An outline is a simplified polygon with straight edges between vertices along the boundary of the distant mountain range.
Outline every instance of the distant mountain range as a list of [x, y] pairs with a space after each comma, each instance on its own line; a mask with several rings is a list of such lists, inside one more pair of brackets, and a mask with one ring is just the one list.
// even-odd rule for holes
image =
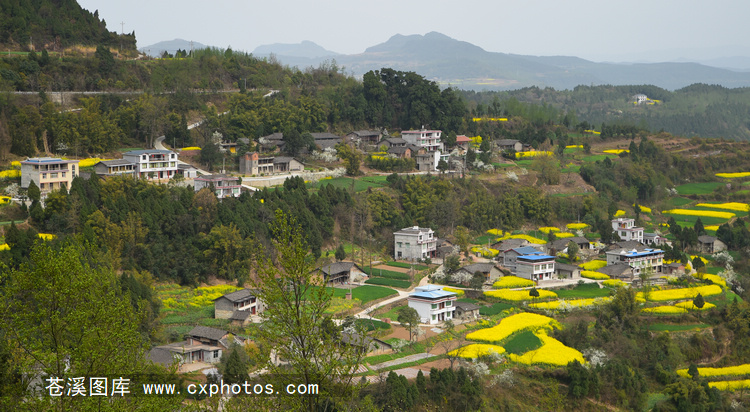
[[191, 41], [180, 39], [175, 39], [168, 41], [163, 41], [150, 45], [138, 48], [139, 51], [153, 57], [159, 57], [166, 51], [170, 54], [174, 55], [177, 50], [185, 50], [190, 53], [191, 47], [194, 50], [208, 48], [209, 46], [193, 41], [191, 45]]
[[[364, 53], [351, 55], [337, 54], [309, 41], [296, 44], [276, 44], [260, 46], [252, 53], [260, 58], [274, 55], [277, 60], [284, 64], [301, 68], [316, 67], [324, 62], [333, 60], [349, 74], [360, 76], [369, 71], [387, 67], [403, 71], [412, 71], [441, 84], [469, 90], [509, 90], [532, 86], [571, 89], [579, 85], [628, 85], [651, 84], [670, 90], [678, 89], [695, 83], [716, 84], [731, 88], [750, 87], [750, 72], [729, 70], [691, 62], [643, 63], [598, 63], [576, 57], [562, 56], [532, 56], [490, 52], [470, 43], [457, 40], [436, 32], [431, 32], [424, 35], [395, 35], [385, 42], [366, 49]], [[714, 59], [717, 64], [725, 63], [727, 67], [738, 67], [750, 59], [741, 57]], [[147, 48], [170, 50], [165, 46], [155, 47], [172, 42], [162, 42]], [[184, 44], [172, 49], [185, 48]]]

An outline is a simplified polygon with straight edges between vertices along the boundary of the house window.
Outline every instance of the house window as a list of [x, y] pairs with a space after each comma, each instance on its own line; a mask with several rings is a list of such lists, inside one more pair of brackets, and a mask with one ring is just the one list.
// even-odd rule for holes
[[436, 315], [432, 315], [432, 320], [435, 321], [436, 319]]
[[397, 246], [398, 248], [402, 248], [402, 242], [397, 242]]
[[437, 309], [438, 304], [437, 306], [437, 304], [432, 304], [431, 307], [433, 309]]
[[448, 307], [452, 306], [452, 301], [447, 301], [445, 304], [446, 307]]
[[213, 355], [214, 358], [218, 358], [219, 356], [219, 350], [214, 350]]
[[50, 178], [58, 178], [58, 173], [51, 173], [50, 176]]
[[44, 189], [45, 187], [45, 183], [40, 183], [40, 189]]
[[42, 179], [46, 179], [46, 173], [42, 173]]
[[62, 177], [65, 178], [66, 176], [66, 172], [62, 172]]

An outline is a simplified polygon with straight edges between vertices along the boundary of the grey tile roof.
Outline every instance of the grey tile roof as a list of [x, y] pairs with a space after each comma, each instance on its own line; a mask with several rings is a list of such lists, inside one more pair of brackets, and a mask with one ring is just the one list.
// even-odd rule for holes
[[615, 263], [617, 264], [605, 266], [597, 270], [598, 272], [606, 274], [610, 276], [610, 277], [622, 275], [627, 270], [631, 269], [630, 265], [623, 263]]
[[514, 145], [519, 142], [519, 140], [509, 139], [499, 139], [501, 140], [497, 140], [496, 143], [499, 146], [505, 146]]
[[482, 273], [489, 273], [495, 265], [491, 263], [475, 263], [473, 264], [467, 265], [461, 268], [461, 270], [465, 270], [472, 274], [478, 271]]
[[274, 164], [277, 164], [288, 163], [295, 159], [292, 157], [288, 157], [280, 156], [274, 158], [273, 161]]
[[166, 349], [159, 347], [154, 347], [146, 354], [146, 358], [154, 363], [162, 365], [167, 367], [173, 364], [176, 360], [172, 352]]
[[240, 311], [238, 310], [233, 312], [229, 319], [232, 320], [236, 320], [245, 321], [250, 315], [250, 311], [248, 310]]
[[633, 250], [631, 249], [642, 250], [648, 247], [646, 246], [641, 243], [637, 241], [632, 240], [630, 241], [623, 241], [614, 243], [613, 248], [614, 249], [624, 249]]
[[188, 334], [189, 336], [206, 338], [218, 341], [224, 337], [228, 332], [224, 330], [203, 326], [195, 326]]
[[704, 235], [700, 235], [702, 236], [698, 236], [698, 241], [701, 243], [714, 243], [717, 239], [716, 237], [712, 236]]
[[113, 160], [105, 160], [98, 162], [102, 164], [108, 166], [132, 165], [133, 163], [132, 162], [124, 159], [117, 159]]
[[244, 289], [227, 294], [213, 300], [215, 301], [222, 298], [225, 298], [232, 302], [237, 302], [245, 300], [250, 297], [254, 296], [253, 290], [248, 289]]
[[334, 275], [339, 274], [345, 272], [349, 272], [356, 264], [352, 262], [337, 262], [325, 265], [321, 268], [322, 272], [326, 275]]
[[341, 139], [341, 136], [338, 136], [331, 133], [324, 132], [322, 133], [310, 133], [313, 137], [316, 140], [337, 139]]
[[268, 140], [283, 140], [283, 133], [278, 132], [270, 135], [264, 136], [261, 138]]

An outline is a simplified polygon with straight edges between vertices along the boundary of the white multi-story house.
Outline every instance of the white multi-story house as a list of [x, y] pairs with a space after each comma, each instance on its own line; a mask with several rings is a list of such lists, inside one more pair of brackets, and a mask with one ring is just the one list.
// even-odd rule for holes
[[521, 255], [516, 258], [514, 274], [517, 276], [534, 281], [542, 281], [555, 279], [555, 257], [539, 252], [536, 253]]
[[238, 178], [221, 174], [216, 174], [212, 175], [208, 175], [194, 178], [194, 188], [196, 192], [207, 187], [215, 191], [216, 196], [220, 199], [228, 197], [239, 197], [241, 193], [241, 186]]
[[135, 176], [140, 178], [157, 179], [171, 179], [177, 174], [178, 166], [178, 157], [176, 153], [166, 150], [138, 150], [127, 152], [123, 154], [123, 159], [127, 160], [135, 165]]
[[420, 228], [418, 225], [413, 227], [405, 228], [394, 233], [394, 258], [399, 259], [414, 260], [428, 258], [435, 258], [437, 249], [437, 239], [432, 229], [428, 228]]
[[419, 315], [421, 323], [435, 324], [453, 319], [457, 297], [456, 293], [444, 291], [441, 286], [435, 285], [420, 286], [415, 288], [415, 292], [411, 293], [408, 297], [408, 306], [415, 309]]
[[78, 160], [63, 160], [59, 158], [42, 157], [40, 158], [29, 158], [21, 162], [21, 188], [28, 188], [32, 180], [37, 185], [42, 193], [47, 193], [54, 190], [62, 188], [69, 189], [73, 179], [78, 175]]
[[611, 221], [613, 231], [619, 236], [621, 240], [626, 241], [634, 240], [643, 243], [644, 228], [635, 226], [635, 220], [631, 218], [618, 218]]
[[638, 277], [642, 270], [650, 270], [654, 274], [661, 273], [663, 268], [663, 262], [664, 252], [660, 249], [646, 248], [642, 250], [630, 249], [620, 249], [606, 252], [607, 260], [607, 265], [613, 265], [619, 263], [627, 263], [632, 268], [634, 277]]
[[444, 148], [441, 138], [442, 131], [438, 130], [427, 130], [423, 128], [421, 130], [411, 131], [401, 131], [402, 139], [409, 143], [420, 147], [424, 147], [428, 152], [440, 151], [443, 152]]

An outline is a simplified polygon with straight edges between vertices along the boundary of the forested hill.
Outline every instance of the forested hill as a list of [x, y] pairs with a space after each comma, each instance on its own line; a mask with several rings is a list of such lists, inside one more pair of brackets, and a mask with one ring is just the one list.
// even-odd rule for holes
[[[560, 90], [532, 87], [506, 92], [462, 92], [475, 114], [480, 117], [491, 110], [499, 102], [515, 101], [519, 103], [548, 105], [563, 113], [568, 113], [572, 122], [586, 122], [600, 131], [601, 125], [633, 126], [653, 131], [663, 130], [673, 134], [689, 137], [697, 136], [738, 140], [750, 140], [750, 88], [728, 88], [718, 85], [694, 84], [674, 91], [670, 91], [653, 85], [603, 86], [579, 86], [571, 90]], [[637, 94], [644, 94], [651, 100], [646, 104], [635, 104], [633, 96]], [[506, 108], [514, 104], [504, 104]]]
[[129, 50], [135, 50], [135, 32], [121, 36], [114, 32], [108, 31], [104, 20], [99, 19], [98, 11], [91, 12], [82, 8], [75, 0], [0, 0], [0, 45], [4, 49], [27, 51], [31, 49], [42, 50], [59, 51], [72, 45], [85, 45], [92, 46], [99, 45], [116, 47]]

